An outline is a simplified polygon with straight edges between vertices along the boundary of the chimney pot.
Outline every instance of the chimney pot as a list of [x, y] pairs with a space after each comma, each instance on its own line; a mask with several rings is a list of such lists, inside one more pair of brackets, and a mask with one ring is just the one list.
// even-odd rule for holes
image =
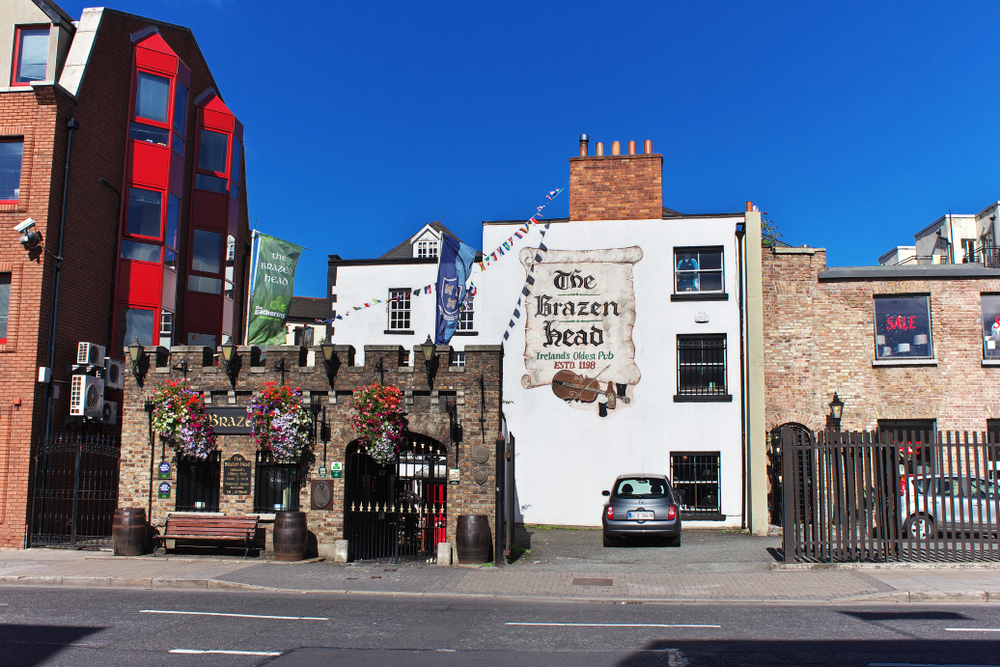
[[602, 142], [597, 142], [596, 147], [596, 156], [600, 157], [604, 156], [604, 143]]
[[579, 157], [587, 157], [589, 153], [589, 136], [586, 134], [581, 134], [579, 138], [580, 147], [579, 152]]
[[620, 141], [612, 141], [612, 156], [621, 156], [621, 146]]
[[752, 212], [753, 210], [753, 205], [752, 201], [747, 201], [746, 204], [746, 212]]
[[632, 155], [632, 156], [636, 155], [636, 148], [637, 146], [636, 141], [632, 140], [628, 142], [628, 155]]
[[644, 145], [643, 150], [645, 155], [650, 155], [653, 153], [652, 146], [652, 141], [648, 139], [644, 141]]

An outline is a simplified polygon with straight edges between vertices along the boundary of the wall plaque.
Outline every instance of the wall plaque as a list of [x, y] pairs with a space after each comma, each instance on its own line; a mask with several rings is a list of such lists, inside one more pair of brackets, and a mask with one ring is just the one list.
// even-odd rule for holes
[[227, 495], [249, 495], [251, 491], [252, 468], [251, 462], [239, 454], [235, 454], [223, 463], [222, 494]]
[[210, 424], [214, 433], [219, 435], [236, 434], [247, 434], [251, 432], [249, 423], [247, 419], [247, 412], [245, 407], [224, 407], [206, 406], [205, 410]]

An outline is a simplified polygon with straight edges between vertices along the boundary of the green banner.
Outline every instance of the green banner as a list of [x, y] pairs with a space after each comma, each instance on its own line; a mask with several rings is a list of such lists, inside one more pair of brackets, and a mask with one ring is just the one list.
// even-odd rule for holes
[[259, 234], [257, 257], [255, 271], [254, 287], [248, 321], [248, 345], [278, 345], [286, 343], [285, 322], [292, 299], [296, 266], [303, 247], [263, 234]]

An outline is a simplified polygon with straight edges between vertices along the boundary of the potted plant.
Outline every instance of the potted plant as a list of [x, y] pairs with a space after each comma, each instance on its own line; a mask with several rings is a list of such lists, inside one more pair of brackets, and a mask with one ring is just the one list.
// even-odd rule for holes
[[151, 397], [153, 430], [160, 435], [161, 440], [170, 445], [179, 456], [204, 460], [215, 450], [216, 446], [214, 435], [205, 410], [201, 395], [180, 381], [168, 381], [165, 386], [158, 388]]
[[394, 462], [400, 446], [405, 439], [406, 432], [403, 413], [400, 407], [402, 395], [401, 391], [394, 386], [376, 383], [356, 389], [353, 395], [353, 403], [354, 413], [351, 422], [360, 443], [374, 460], [383, 466]]
[[248, 404], [247, 413], [253, 439], [261, 449], [269, 453], [277, 463], [291, 463], [299, 461], [303, 453], [310, 446], [311, 419], [308, 412], [302, 405], [301, 392], [298, 388], [292, 389], [285, 385], [279, 385], [274, 382], [267, 382], [262, 389], [253, 393]]

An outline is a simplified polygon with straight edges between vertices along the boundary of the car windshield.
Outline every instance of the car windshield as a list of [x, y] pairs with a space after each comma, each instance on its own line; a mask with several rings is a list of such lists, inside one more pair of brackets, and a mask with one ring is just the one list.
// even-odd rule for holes
[[614, 492], [615, 496], [627, 498], [663, 498], [667, 496], [666, 485], [662, 478], [654, 478], [636, 477], [634, 478], [623, 478], [618, 480]]

